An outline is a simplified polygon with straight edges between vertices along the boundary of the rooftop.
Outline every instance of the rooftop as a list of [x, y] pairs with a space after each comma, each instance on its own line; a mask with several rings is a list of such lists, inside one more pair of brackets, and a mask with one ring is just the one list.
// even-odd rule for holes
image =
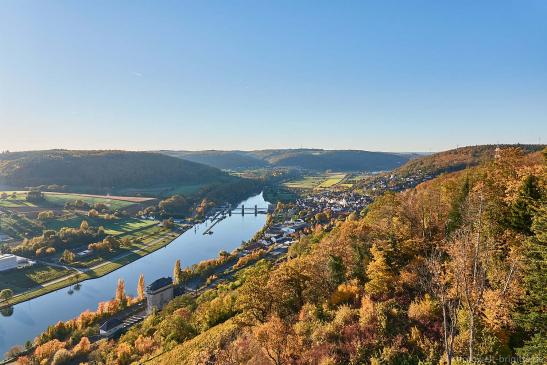
[[156, 280], [147, 286], [147, 291], [155, 291], [172, 284], [172, 278], [170, 277], [163, 277]]
[[100, 330], [104, 331], [108, 331], [112, 329], [121, 325], [122, 325], [122, 321], [116, 318], [111, 318], [105, 322], [100, 326]]

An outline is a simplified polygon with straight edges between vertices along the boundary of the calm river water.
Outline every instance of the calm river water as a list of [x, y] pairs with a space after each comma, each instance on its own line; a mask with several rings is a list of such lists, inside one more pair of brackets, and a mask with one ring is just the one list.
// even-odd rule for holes
[[[173, 267], [176, 259], [180, 259], [183, 267], [191, 265], [203, 260], [216, 257], [220, 250], [231, 251], [240, 246], [242, 242], [252, 238], [256, 232], [262, 228], [266, 220], [266, 215], [262, 214], [255, 216], [251, 214], [233, 214], [214, 226], [212, 235], [203, 235], [202, 233], [210, 223], [200, 224], [184, 233], [167, 246], [125, 266], [103, 277], [83, 282], [80, 289], [72, 294], [68, 294], [69, 287], [62, 289], [14, 306], [12, 316], [0, 316], [0, 357], [14, 345], [24, 344], [27, 340], [31, 340], [46, 329], [49, 325], [76, 317], [86, 309], [96, 310], [98, 302], [113, 298], [118, 279], [123, 278], [126, 284], [126, 292], [130, 295], [135, 295], [138, 277], [142, 272], [145, 278], [145, 282], [149, 283], [162, 276], [171, 276]], [[247, 207], [253, 207], [256, 203], [260, 208], [267, 205], [261, 193], [242, 202]]]

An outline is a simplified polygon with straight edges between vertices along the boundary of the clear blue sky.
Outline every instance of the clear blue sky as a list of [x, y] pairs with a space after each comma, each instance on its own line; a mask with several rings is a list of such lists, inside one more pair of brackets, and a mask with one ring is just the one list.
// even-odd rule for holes
[[437, 151], [463, 145], [490, 143], [534, 143], [547, 141], [547, 0], [371, 1], [254, 1], [50, 1], [0, 0], [0, 150], [60, 148], [177, 149], [242, 149], [298, 147], [344, 148], [395, 151]]

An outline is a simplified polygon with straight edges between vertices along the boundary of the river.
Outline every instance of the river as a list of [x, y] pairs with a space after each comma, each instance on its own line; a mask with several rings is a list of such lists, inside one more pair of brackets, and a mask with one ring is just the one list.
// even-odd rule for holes
[[[85, 310], [96, 310], [98, 302], [113, 299], [118, 279], [124, 279], [127, 294], [135, 296], [139, 274], [144, 274], [145, 282], [149, 283], [163, 276], [171, 276], [173, 267], [176, 259], [180, 259], [183, 267], [192, 265], [206, 259], [216, 257], [221, 250], [230, 251], [240, 246], [243, 241], [247, 241], [265, 225], [266, 215], [262, 214], [257, 215], [251, 214], [233, 214], [214, 226], [212, 235], [206, 235], [202, 234], [211, 223], [205, 223], [197, 225], [184, 233], [168, 245], [103, 277], [83, 282], [79, 290], [74, 290], [73, 294], [68, 294], [69, 288], [63, 288], [40, 297], [15, 305], [11, 316], [0, 316], [0, 359], [13, 345], [22, 345], [28, 340], [32, 340], [49, 326], [59, 321], [64, 321], [75, 317]], [[241, 203], [248, 207], [252, 207], [256, 204], [260, 207], [265, 207], [267, 203], [261, 194], [251, 197]]]

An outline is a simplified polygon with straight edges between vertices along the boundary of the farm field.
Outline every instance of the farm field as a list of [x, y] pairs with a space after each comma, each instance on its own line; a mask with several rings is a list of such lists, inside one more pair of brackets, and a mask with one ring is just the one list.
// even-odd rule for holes
[[7, 288], [9, 288], [13, 290], [15, 294], [20, 293], [49, 281], [63, 277], [75, 271], [72, 270], [65, 269], [58, 267], [53, 267], [40, 264], [35, 264], [34, 266], [22, 269], [11, 270], [0, 274], [1, 279], [0, 282], [0, 290]]
[[[4, 199], [0, 198], [0, 207], [7, 208], [30, 207], [36, 206], [31, 202], [26, 201], [26, 193], [19, 191], [0, 191], [0, 197], [5, 192], [8, 196]], [[12, 197], [12, 193], [16, 193], [16, 198]]]
[[66, 216], [44, 221], [44, 225], [46, 229], [58, 230], [64, 227], [76, 228], [80, 226], [81, 222], [85, 220], [92, 226], [100, 227], [99, 226], [104, 227], [106, 233], [112, 235], [121, 235], [128, 232], [151, 226], [156, 225], [158, 221], [143, 220], [143, 219], [128, 217], [130, 218], [120, 218], [109, 220], [104, 219], [100, 217], [91, 217], [75, 214]]
[[175, 194], [184, 195], [191, 195], [197, 192], [201, 189], [207, 186], [209, 184], [197, 184], [195, 185], [189, 185], [167, 186], [161, 186], [141, 189], [137, 188], [131, 189], [124, 189], [117, 191], [117, 193], [127, 195], [134, 195], [154, 197], [167, 197]]
[[68, 202], [80, 200], [90, 205], [101, 203], [105, 204], [113, 210], [122, 209], [139, 202], [132, 199], [133, 198], [128, 197], [123, 200], [120, 197], [96, 196], [84, 194], [60, 193], [44, 193], [46, 201], [50, 203], [55, 205], [64, 206]]
[[30, 237], [40, 235], [42, 232], [42, 227], [37, 221], [30, 219], [23, 215], [11, 214], [2, 214], [0, 217], [0, 231], [5, 234], [16, 239], [22, 239], [26, 237]]
[[315, 189], [327, 189], [332, 187], [338, 184], [347, 178], [347, 174], [339, 173], [327, 173], [329, 174], [318, 175], [314, 175], [306, 176], [297, 180], [290, 181], [284, 184], [284, 186], [294, 189], [302, 189], [306, 190]]
[[283, 185], [287, 187], [295, 189], [313, 189], [315, 188], [325, 181], [325, 177], [323, 176], [304, 176], [306, 177], [300, 179], [288, 182]]
[[333, 175], [328, 175], [327, 179], [322, 182], [318, 187], [319, 188], [329, 188], [339, 183], [344, 179], [345, 179], [347, 175], [345, 174], [331, 174]]

